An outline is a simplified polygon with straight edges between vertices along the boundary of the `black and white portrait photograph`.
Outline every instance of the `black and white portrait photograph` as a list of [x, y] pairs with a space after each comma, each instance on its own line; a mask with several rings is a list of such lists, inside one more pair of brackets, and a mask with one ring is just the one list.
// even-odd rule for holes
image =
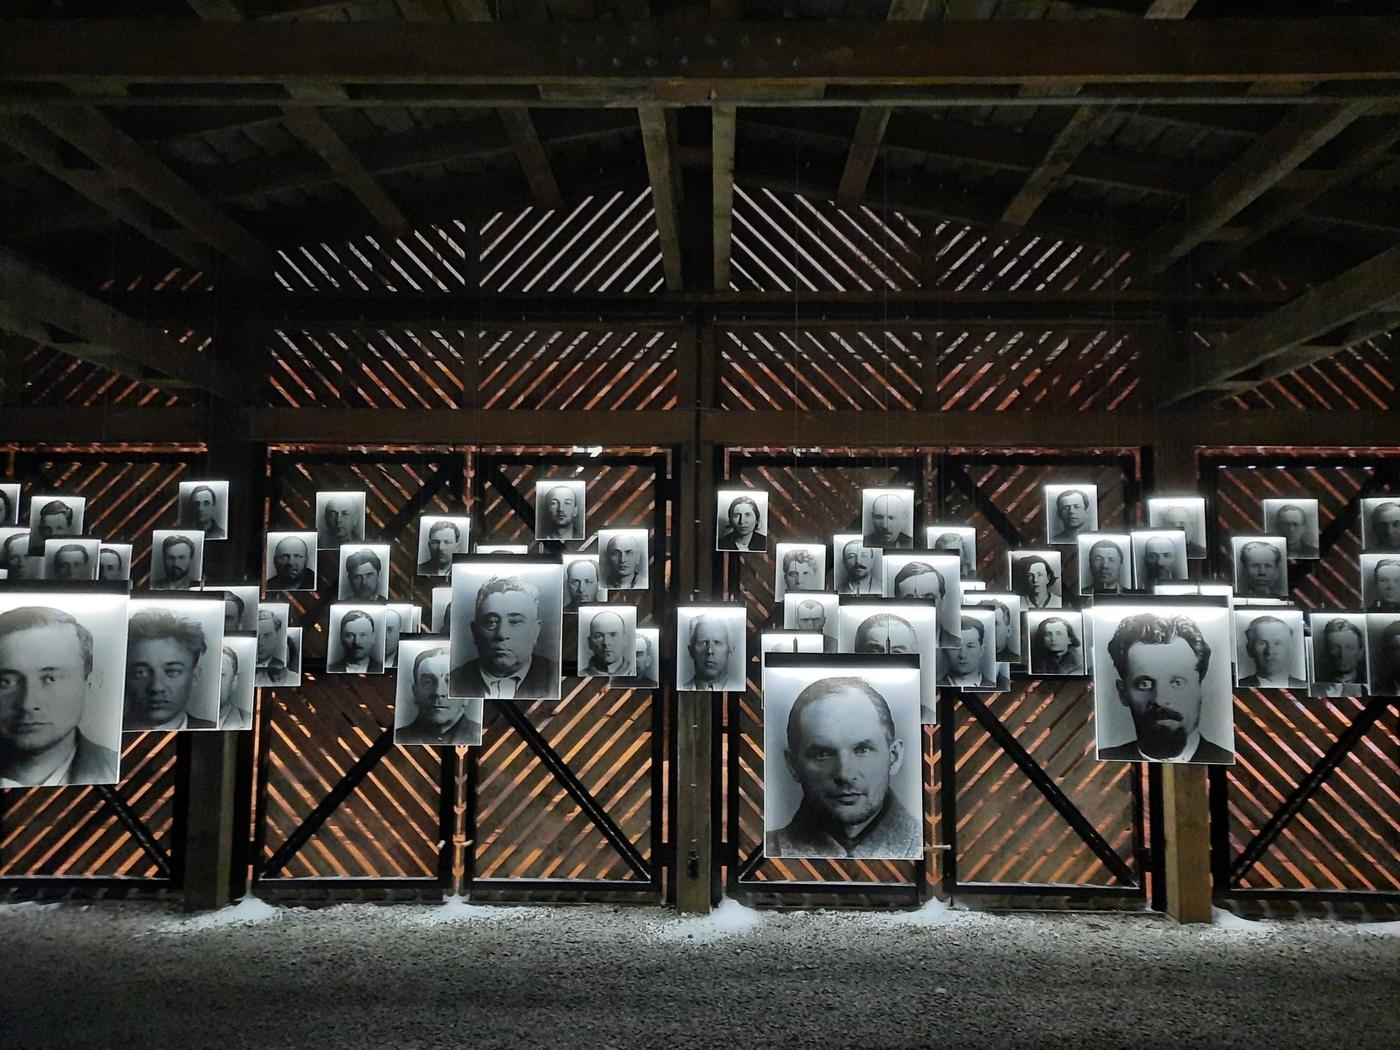
[[629, 605], [593, 605], [581, 607], [578, 613], [577, 671], [578, 677], [630, 677], [635, 675], [636, 657], [634, 642], [637, 612], [636, 607]]
[[926, 548], [936, 553], [957, 555], [960, 560], [960, 577], [965, 580], [975, 577], [977, 569], [976, 538], [976, 531], [972, 526], [954, 525], [930, 525], [925, 528]]
[[290, 605], [280, 602], [263, 602], [258, 605], [255, 633], [256, 637], [255, 670], [256, 686], [269, 687], [284, 684], [288, 673], [289, 649], [288, 641]]
[[602, 585], [610, 592], [616, 590], [644, 590], [649, 588], [649, 535], [646, 529], [636, 528], [604, 529], [598, 531], [598, 551], [602, 573]]
[[0, 568], [6, 570], [8, 581], [31, 580], [42, 580], [44, 567], [43, 543], [39, 544], [36, 554], [31, 554], [31, 530], [26, 526], [0, 527]]
[[63, 582], [80, 582], [97, 580], [98, 576], [99, 543], [98, 539], [73, 538], [60, 538], [45, 540], [43, 576], [45, 580]]
[[1400, 612], [1400, 554], [1372, 553], [1362, 553], [1359, 562], [1363, 607], [1368, 612]]
[[256, 654], [256, 636], [250, 633], [234, 634], [225, 633], [221, 651], [221, 677], [217, 728], [226, 732], [252, 729], [255, 710], [256, 685], [255, 680]]
[[555, 699], [561, 696], [561, 644], [563, 621], [563, 566], [558, 559], [485, 557], [458, 561], [453, 570], [450, 628], [452, 655], [452, 695], [465, 697]]
[[1135, 530], [1130, 533], [1133, 558], [1133, 574], [1136, 587], [1141, 590], [1151, 590], [1156, 584], [1175, 581], [1185, 581], [1188, 577], [1188, 564], [1185, 533], [1179, 530]]
[[298, 591], [315, 590], [317, 586], [317, 538], [314, 532], [275, 531], [267, 533], [265, 576], [267, 591]]
[[191, 481], [179, 483], [178, 498], [178, 524], [181, 529], [204, 532], [206, 541], [223, 540], [227, 538], [229, 506], [229, 482], [225, 480], [209, 481]]
[[1054, 545], [1074, 545], [1082, 533], [1098, 531], [1098, 500], [1097, 485], [1090, 483], [1070, 484], [1047, 484], [1043, 486], [1044, 496], [1047, 542]]
[[1370, 552], [1389, 552], [1400, 553], [1400, 494], [1362, 498], [1360, 502], [1360, 515], [1363, 550]]
[[303, 648], [302, 643], [303, 628], [299, 626], [291, 626], [286, 629], [287, 657], [280, 676], [270, 676], [275, 679], [270, 684], [287, 688], [295, 688], [301, 686]]
[[783, 629], [821, 633], [824, 639], [823, 651], [836, 652], [839, 646], [839, 599], [836, 595], [824, 592], [814, 593], [794, 592], [783, 596]]
[[1232, 614], [1235, 635], [1236, 683], [1242, 687], [1258, 689], [1280, 689], [1301, 690], [1307, 687], [1307, 663], [1304, 639], [1304, 617], [1302, 611], [1294, 608], [1262, 608], [1237, 605]]
[[1009, 667], [996, 661], [994, 613], [986, 608], [965, 607], [961, 610], [960, 633], [960, 645], [954, 649], [945, 649], [939, 654], [940, 672], [937, 681], [938, 687], [967, 692], [988, 692], [1003, 691], [1009, 688]]
[[913, 548], [915, 495], [913, 488], [863, 488], [862, 493], [862, 533], [866, 546], [889, 550]]
[[1088, 666], [1083, 616], [1079, 611], [1067, 609], [1052, 611], [1027, 611], [1026, 626], [1029, 649], [1028, 671], [1032, 677], [1084, 676], [1088, 674]]
[[1181, 530], [1185, 535], [1188, 560], [1201, 560], [1207, 558], [1206, 533], [1206, 509], [1205, 498], [1198, 496], [1175, 496], [1171, 497], [1152, 497], [1147, 500], [1148, 523], [1150, 528], [1169, 532]]
[[586, 483], [582, 480], [546, 478], [535, 482], [535, 537], [537, 541], [576, 541], [586, 538]]
[[18, 524], [20, 507], [19, 506], [21, 488], [18, 483], [0, 483], [0, 526], [12, 526]]
[[358, 543], [341, 546], [339, 550], [339, 572], [338, 599], [359, 602], [383, 601], [388, 599], [390, 568], [390, 546], [386, 544], [370, 544]]
[[326, 669], [328, 673], [361, 674], [379, 674], [384, 672], [385, 632], [386, 609], [384, 605], [364, 603], [338, 603], [330, 606], [327, 637]]
[[716, 551], [761, 552], [768, 550], [768, 520], [769, 492], [757, 490], [717, 490], [716, 495]]
[[474, 553], [478, 555], [525, 556], [530, 555], [530, 548], [528, 544], [499, 543], [493, 542], [476, 543]]
[[394, 715], [395, 743], [440, 746], [475, 746], [481, 744], [484, 715], [484, 699], [451, 696], [451, 650], [447, 637], [425, 635], [401, 641], [397, 673]]
[[164, 599], [132, 599], [129, 604], [128, 637], [124, 684], [123, 732], [217, 730], [221, 697], [224, 608], [220, 598], [180, 598]]
[[925, 724], [935, 724], [937, 719], [937, 680], [943, 672], [948, 653], [941, 650], [938, 641], [940, 627], [936, 608], [926, 603], [882, 601], [874, 602], [845, 599], [839, 609], [839, 652], [866, 656], [881, 655], [918, 656], [920, 661], [920, 719]]
[[1262, 513], [1263, 531], [1268, 534], [1284, 537], [1287, 557], [1291, 559], [1317, 559], [1320, 553], [1319, 548], [1320, 539], [1319, 506], [1315, 498], [1267, 498], [1262, 500]]
[[318, 549], [338, 550], [342, 545], [364, 541], [366, 521], [366, 494], [362, 491], [324, 491], [316, 493], [315, 516]]
[[990, 609], [994, 614], [996, 659], [999, 664], [1024, 665], [1026, 660], [1022, 643], [1022, 621], [1020, 595], [1009, 592], [984, 592], [964, 595], [964, 605]]
[[826, 590], [826, 545], [819, 543], [784, 543], [776, 544], [774, 561], [775, 583], [775, 600], [782, 600], [787, 593], [820, 592]]
[[1308, 614], [1311, 645], [1310, 695], [1320, 697], [1364, 696], [1368, 691], [1369, 677], [1366, 614], [1325, 610], [1311, 610]]
[[840, 594], [861, 594], [875, 596], [883, 595], [883, 549], [865, 546], [862, 534], [834, 534], [831, 546], [833, 577], [833, 590]]
[[397, 668], [397, 655], [401, 639], [406, 636], [417, 635], [420, 630], [420, 608], [414, 603], [388, 603], [385, 607], [385, 648], [384, 665], [386, 669]]
[[202, 585], [204, 546], [203, 534], [196, 531], [178, 530], [153, 530], [152, 537], [150, 579], [150, 590], [196, 590]]
[[1367, 613], [1366, 618], [1370, 680], [1370, 694], [1376, 696], [1400, 696], [1400, 613]]
[[31, 497], [29, 518], [31, 550], [34, 555], [41, 557], [45, 540], [60, 537], [77, 537], [83, 535], [86, 499], [82, 497], [61, 495], [36, 495]]
[[698, 692], [743, 692], [746, 688], [747, 641], [746, 636], [746, 611], [742, 605], [684, 605], [677, 608], [677, 643], [676, 688], [681, 691]]
[[764, 854], [771, 858], [918, 860], [923, 854], [922, 734], [919, 723], [919, 672], [910, 660], [889, 659], [876, 662], [773, 654], [764, 668], [763, 709], [764, 739]]
[[259, 606], [260, 590], [257, 585], [239, 584], [211, 585], [205, 588], [205, 592], [221, 592], [224, 604], [224, 630], [226, 635], [240, 633], [255, 634], [257, 627], [257, 613]]
[[944, 648], [956, 648], [959, 644], [960, 609], [962, 604], [960, 561], [957, 555], [935, 554], [924, 552], [886, 554], [884, 565], [885, 596], [897, 600], [914, 600], [931, 601], [936, 604], [939, 624], [938, 645]]
[[639, 627], [635, 629], [633, 646], [636, 664], [635, 674], [629, 677], [614, 679], [611, 684], [611, 688], [654, 689], [660, 686], [660, 658], [661, 654], [660, 629], [655, 627]]
[[433, 587], [430, 594], [430, 606], [429, 633], [445, 635], [449, 635], [452, 591], [450, 586]]
[[607, 590], [601, 583], [600, 559], [598, 554], [586, 554], [568, 553], [563, 555], [564, 577], [564, 613], [575, 615], [581, 605], [598, 603], [607, 599]]
[[416, 576], [440, 577], [450, 575], [453, 558], [457, 555], [469, 553], [470, 517], [429, 514], [420, 516], [416, 560]]
[[1058, 608], [1062, 607], [1062, 565], [1060, 552], [1056, 550], [1013, 550], [1008, 552], [1008, 571], [1009, 589], [1019, 595], [1024, 609]]
[[1233, 764], [1234, 756], [1230, 613], [1228, 607], [1213, 600], [1156, 602], [1108, 599], [1097, 602], [1088, 614], [1092, 639], [1096, 747], [1099, 760]]
[[1287, 599], [1289, 592], [1287, 558], [1284, 538], [1276, 536], [1235, 536], [1230, 539], [1235, 590], [1242, 600], [1257, 598], [1270, 598]]
[[63, 594], [0, 590], [0, 788], [109, 784], [118, 782], [127, 636], [127, 596], [123, 594]]
[[779, 629], [771, 629], [760, 632], [760, 651], [765, 655], [772, 652], [820, 654], [827, 651], [825, 635], [818, 631]]
[[1121, 594], [1132, 589], [1132, 572], [1131, 539], [1128, 534], [1086, 533], [1079, 536], [1077, 542], [1077, 561], [1079, 594]]
[[132, 549], [132, 544], [101, 541], [99, 545], [97, 563], [97, 580], [105, 582], [118, 582], [130, 580]]

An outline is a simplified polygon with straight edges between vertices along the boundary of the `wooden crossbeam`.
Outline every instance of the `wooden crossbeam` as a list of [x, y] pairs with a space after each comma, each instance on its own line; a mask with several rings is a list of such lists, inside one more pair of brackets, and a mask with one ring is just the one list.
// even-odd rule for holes
[[33, 109], [29, 115], [72, 145], [150, 203], [172, 217], [190, 233], [245, 270], [261, 274], [266, 260], [265, 249], [251, 234], [215, 206], [209, 203], [186, 181], [95, 109], [76, 107]]
[[96, 298], [70, 286], [56, 276], [6, 248], [0, 247], [0, 324], [23, 329], [17, 333], [33, 339], [45, 335], [48, 327], [77, 337], [71, 341], [39, 338], [49, 346], [156, 385], [176, 389], [195, 388], [227, 400], [240, 401], [244, 390], [240, 376], [208, 353], [198, 353], [156, 329], [149, 327]]
[[554, 175], [543, 143], [529, 111], [524, 108], [501, 107], [496, 111], [518, 159], [534, 200], [538, 206], [547, 210], [562, 208], [563, 198]]
[[411, 225], [398, 206], [392, 201], [366, 169], [361, 161], [329, 123], [319, 110], [310, 108], [285, 107], [283, 112], [290, 130], [322, 158], [340, 183], [350, 190], [380, 226], [394, 235], [404, 235]]
[[[1400, 299], [1400, 246], [1396, 246], [1321, 284], [1265, 316], [1228, 335], [1219, 350], [1194, 357], [1173, 373], [1180, 377], [1162, 392], [1161, 403], [1166, 406], [1216, 400], [1225, 394], [1252, 387], [1288, 370], [1336, 352], [1337, 344], [1316, 342], [1328, 334], [1363, 319], [1371, 319], [1363, 331], [1351, 333], [1350, 339], [1366, 338], [1400, 324], [1400, 319], [1385, 312]], [[1294, 352], [1311, 343], [1311, 349]]]
[[713, 254], [713, 277], [715, 290], [728, 289], [731, 279], [732, 232], [737, 110], [733, 107], [716, 107], [712, 114], [712, 180], [714, 249]]
[[663, 107], [652, 105], [639, 108], [639, 116], [667, 288], [678, 291], [682, 286], [682, 256], [679, 213], [681, 190], [678, 159], [675, 144], [674, 116]]

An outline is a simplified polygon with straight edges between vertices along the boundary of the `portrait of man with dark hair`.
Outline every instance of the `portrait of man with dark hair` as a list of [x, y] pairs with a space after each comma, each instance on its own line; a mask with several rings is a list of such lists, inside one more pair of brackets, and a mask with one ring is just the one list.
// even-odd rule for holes
[[221, 650], [221, 675], [217, 729], [224, 731], [237, 731], [251, 729], [253, 722], [255, 695], [254, 681], [256, 639], [246, 636], [230, 636], [226, 633]]
[[1088, 533], [1078, 537], [1079, 594], [1120, 594], [1131, 589], [1130, 538], [1126, 535], [1111, 535]]
[[193, 590], [198, 588], [202, 580], [203, 536], [196, 532], [185, 533], [171, 530], [155, 530], [153, 534], [150, 588], [154, 590]]
[[[123, 731], [179, 731], [217, 728], [217, 700], [220, 683], [214, 669], [207, 670], [206, 654], [212, 650], [215, 669], [220, 664], [222, 645], [222, 602], [203, 601], [165, 605], [139, 601], [132, 603], [133, 612], [129, 617]], [[213, 639], [203, 620], [213, 618], [217, 626]]]
[[131, 544], [102, 544], [98, 550], [97, 579], [104, 582], [129, 581], [130, 571]]
[[1360, 561], [1364, 609], [1369, 612], [1400, 612], [1400, 555], [1363, 554]]
[[1082, 618], [1079, 613], [1067, 612], [1049, 615], [1032, 612], [1028, 614], [1028, 631], [1030, 638], [1029, 671], [1032, 676], [1081, 676], [1087, 673], [1081, 639], [1083, 632]]
[[257, 686], [270, 687], [286, 683], [289, 666], [289, 606], [283, 603], [261, 603], [257, 611], [256, 632], [255, 677]]
[[862, 493], [863, 508], [862, 527], [864, 545], [885, 550], [902, 549], [913, 549], [913, 490], [864, 489]]
[[882, 552], [879, 548], [865, 547], [862, 535], [840, 535], [833, 537], [833, 569], [837, 593], [879, 595], [883, 593]]
[[1044, 551], [1012, 551], [1008, 553], [1010, 584], [1011, 589], [1019, 595], [1025, 609], [1060, 608], [1062, 604], [1060, 585], [1060, 557], [1058, 552]]
[[384, 621], [385, 611], [383, 607], [368, 608], [357, 605], [337, 605], [331, 607], [329, 639], [326, 670], [330, 673], [363, 674], [379, 674], [384, 672]]
[[97, 576], [98, 540], [83, 540], [60, 539], [46, 541], [44, 579], [61, 582], [79, 582], [96, 580]]
[[599, 556], [590, 554], [564, 555], [564, 613], [577, 613], [580, 606], [599, 602], [607, 597], [607, 591], [600, 585]]
[[822, 593], [809, 595], [801, 592], [796, 592], [783, 598], [783, 624], [786, 629], [819, 633], [823, 639], [820, 651], [835, 652], [838, 647], [837, 615], [838, 601], [834, 595]]
[[1310, 690], [1313, 695], [1326, 697], [1365, 696], [1368, 692], [1368, 674], [1365, 617], [1361, 615], [1317, 610], [1308, 615], [1312, 626], [1313, 670]]
[[648, 574], [648, 538], [646, 530], [639, 529], [599, 530], [598, 537], [603, 584], [608, 591], [619, 590], [647, 589], [649, 585]]
[[0, 526], [12, 526], [18, 523], [20, 492], [20, 487], [18, 483], [0, 483]]
[[30, 557], [31, 541], [31, 533], [27, 527], [0, 528], [0, 567], [7, 571], [7, 579], [11, 581], [43, 578], [43, 556]]
[[540, 541], [561, 541], [582, 540], [586, 534], [586, 484], [581, 480], [542, 479], [535, 483], [535, 538]]
[[1235, 590], [1242, 597], [1286, 598], [1288, 594], [1288, 580], [1283, 539], [1276, 537], [1234, 537], [1231, 542], [1235, 558]]
[[420, 576], [440, 577], [449, 575], [455, 555], [467, 553], [470, 519], [426, 515], [420, 517], [418, 558], [416, 574]]
[[390, 549], [388, 545], [347, 545], [340, 549], [341, 569], [337, 596], [339, 600], [359, 602], [384, 601], [388, 598]]
[[994, 651], [995, 639], [992, 615], [982, 610], [964, 610], [961, 619], [961, 643], [959, 647], [942, 653], [945, 670], [938, 677], [938, 686], [969, 692], [988, 692], [1009, 688], [1009, 677], [997, 671]]
[[[454, 571], [453, 621], [471, 617], [467, 624], [452, 623], [453, 650], [452, 695], [473, 698], [556, 698], [561, 694], [557, 647], [562, 620], [562, 569], [561, 565], [532, 563], [516, 572], [489, 571], [489, 567], [478, 568], [476, 577]], [[551, 651], [546, 652], [546, 638]]]
[[36, 555], [42, 553], [43, 541], [55, 538], [81, 536], [84, 528], [85, 498], [72, 496], [34, 495], [30, 503], [30, 522], [31, 548]]
[[960, 634], [951, 628], [960, 624], [961, 582], [958, 572], [959, 561], [954, 557], [946, 555], [891, 555], [886, 558], [885, 573], [888, 586], [888, 597], [900, 600], [932, 601], [937, 611], [938, 628], [936, 643], [938, 647], [951, 649], [960, 647]]
[[437, 746], [472, 746], [481, 744], [484, 701], [451, 696], [450, 649], [443, 639], [414, 639], [403, 644], [403, 659], [397, 681], [396, 714], [412, 713], [412, 720], [396, 726], [394, 739], [397, 744], [419, 744]]
[[767, 514], [768, 493], [759, 492], [743, 492], [721, 491], [716, 494], [718, 507], [720, 511], [716, 534], [716, 549], [722, 551], [761, 552], [768, 550], [768, 538], [764, 530]]
[[364, 492], [352, 491], [316, 492], [317, 545], [319, 549], [337, 549], [346, 544], [362, 543], [365, 538], [366, 497]]
[[1400, 552], [1400, 496], [1390, 495], [1362, 499], [1361, 514], [1363, 534], [1363, 550], [1375, 552]]
[[1097, 515], [1097, 486], [1093, 484], [1076, 484], [1072, 485], [1045, 485], [1047, 542], [1057, 545], [1074, 544], [1082, 533], [1096, 531], [1098, 526]]
[[1249, 663], [1254, 667], [1250, 673], [1239, 675], [1238, 684], [1243, 687], [1259, 689], [1305, 689], [1308, 682], [1294, 671], [1306, 669], [1301, 645], [1302, 613], [1281, 610], [1277, 613], [1260, 614], [1239, 606], [1235, 614], [1237, 623], [1243, 625], [1242, 638], [1239, 643], [1241, 671]]
[[1283, 538], [1285, 543], [1286, 556], [1291, 559], [1315, 559], [1319, 557], [1319, 505], [1315, 498], [1290, 498], [1286, 499], [1263, 499], [1262, 506], [1265, 532]]
[[267, 538], [266, 588], [269, 592], [282, 591], [314, 590], [317, 584], [316, 575], [316, 535], [310, 532], [270, 532]]
[[780, 543], [777, 547], [776, 565], [775, 598], [780, 599], [789, 592], [819, 592], [825, 590], [825, 546], [812, 544]]
[[181, 529], [203, 532], [206, 541], [226, 539], [227, 535], [228, 493], [229, 485], [227, 481], [201, 481], [197, 482], [181, 482], [179, 488], [179, 525]]
[[1024, 663], [1021, 646], [1021, 620], [1019, 596], [1014, 594], [988, 593], [976, 597], [971, 603], [976, 606], [991, 609], [994, 613], [996, 659], [998, 663], [1019, 664]]

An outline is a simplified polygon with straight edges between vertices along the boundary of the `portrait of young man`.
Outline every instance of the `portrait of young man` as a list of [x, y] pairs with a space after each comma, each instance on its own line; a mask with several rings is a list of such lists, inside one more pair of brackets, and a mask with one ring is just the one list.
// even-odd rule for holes
[[206, 541], [227, 539], [229, 482], [225, 481], [192, 481], [180, 483], [178, 496], [179, 516], [178, 524], [181, 529], [203, 532]]
[[355, 604], [337, 604], [330, 607], [326, 671], [330, 673], [357, 674], [380, 674], [384, 672], [385, 623], [386, 609], [381, 605]]
[[1054, 545], [1074, 545], [1082, 533], [1098, 531], [1097, 485], [1090, 483], [1065, 484], [1048, 484], [1044, 486], [1044, 493], [1047, 542]]
[[451, 696], [450, 647], [446, 637], [423, 637], [403, 640], [400, 647], [400, 662], [396, 685], [395, 718], [395, 743], [440, 746], [475, 746], [481, 743], [485, 700]]
[[470, 518], [438, 515], [422, 515], [419, 520], [419, 533], [416, 576], [442, 577], [450, 574], [453, 558], [458, 554], [469, 553]]
[[1088, 674], [1083, 645], [1084, 633], [1082, 615], [1076, 611], [1066, 610], [1052, 613], [1027, 612], [1027, 630], [1030, 642], [1029, 673], [1034, 677], [1081, 676]]
[[1315, 559], [1319, 557], [1320, 528], [1318, 500], [1311, 498], [1270, 498], [1262, 500], [1263, 532], [1284, 538], [1287, 557], [1291, 559]]
[[883, 550], [865, 546], [863, 536], [859, 534], [837, 534], [832, 537], [833, 589], [839, 594], [867, 595], [878, 596], [883, 593]]
[[1108, 595], [1121, 594], [1132, 589], [1131, 539], [1127, 534], [1084, 533], [1077, 538], [1078, 554], [1077, 559], [1080, 595], [1103, 594]]
[[125, 681], [123, 732], [217, 730], [220, 695], [224, 612], [222, 600], [201, 599], [170, 601], [135, 599], [130, 602]]
[[767, 522], [768, 518], [768, 493], [754, 490], [721, 490], [716, 493], [717, 518], [716, 525], [716, 551], [761, 552], [768, 550]]
[[1241, 605], [1234, 609], [1237, 659], [1237, 684], [1242, 687], [1258, 689], [1307, 689], [1306, 658], [1303, 643], [1303, 613], [1295, 609], [1270, 609], [1266, 611]]
[[506, 560], [486, 558], [458, 563], [453, 573], [450, 625], [452, 660], [451, 695], [470, 698], [503, 698], [557, 699], [561, 695], [562, 565], [559, 561], [518, 558]]
[[37, 556], [42, 554], [45, 540], [62, 537], [77, 537], [83, 534], [86, 501], [84, 497], [52, 495], [34, 495], [30, 501], [30, 538], [31, 552]]
[[319, 549], [338, 550], [342, 545], [363, 542], [365, 538], [366, 494], [360, 491], [327, 491], [316, 493], [316, 519], [317, 545]]
[[1031, 551], [1013, 550], [1008, 553], [1008, 572], [1010, 589], [1019, 595], [1025, 610], [1062, 607], [1061, 578], [1061, 557], [1058, 551]]
[[1224, 604], [1192, 606], [1155, 603], [1143, 606], [1097, 603], [1093, 609], [1095, 727], [1098, 759], [1106, 761], [1134, 761], [1233, 764], [1233, 696], [1230, 680], [1229, 610]]
[[265, 570], [266, 588], [269, 592], [313, 590], [317, 587], [316, 534], [312, 532], [270, 532], [267, 536], [266, 566]]
[[365, 602], [384, 601], [388, 599], [390, 546], [386, 544], [352, 544], [340, 547], [340, 572], [337, 598], [343, 601]]
[[1311, 631], [1312, 653], [1312, 671], [1309, 688], [1311, 695], [1322, 697], [1368, 696], [1369, 672], [1367, 658], [1366, 619], [1364, 614], [1339, 612], [1327, 610], [1313, 610], [1308, 615]]
[[918, 721], [918, 671], [904, 661], [891, 667], [846, 666], [834, 661], [823, 667], [788, 667], [789, 662], [831, 659], [772, 654], [763, 673], [765, 855], [776, 858], [913, 860], [923, 855], [920, 731]]
[[1019, 595], [1007, 592], [966, 593], [963, 600], [967, 605], [991, 609], [994, 615], [996, 659], [999, 664], [1024, 665], [1025, 661], [1022, 646], [1022, 621]]
[[603, 586], [610, 592], [614, 590], [644, 590], [649, 587], [648, 564], [648, 532], [644, 529], [603, 529], [598, 532], [598, 543]]
[[285, 603], [261, 603], [258, 608], [255, 631], [256, 637], [255, 670], [256, 686], [269, 687], [283, 684], [288, 673], [289, 651], [289, 606]]
[[1151, 591], [1156, 584], [1187, 580], [1188, 572], [1185, 533], [1177, 530], [1134, 530], [1130, 534], [1133, 557], [1133, 574], [1138, 590]]
[[890, 554], [884, 559], [884, 577], [887, 597], [898, 600], [933, 602], [938, 612], [937, 644], [943, 648], [957, 648], [960, 644], [960, 621], [962, 598], [959, 558], [955, 555], [915, 552]]
[[1169, 532], [1179, 531], [1185, 534], [1187, 557], [1191, 560], [1198, 560], [1207, 558], [1206, 537], [1206, 511], [1204, 498], [1197, 496], [1179, 496], [1175, 497], [1152, 497], [1147, 500], [1148, 524], [1151, 529]]
[[51, 581], [64, 582], [80, 582], [97, 580], [98, 576], [99, 541], [95, 539], [61, 539], [45, 540], [44, 561], [44, 578]]
[[976, 530], [970, 526], [952, 525], [930, 525], [925, 528], [926, 547], [933, 552], [958, 556], [960, 560], [960, 577], [965, 580], [976, 577]]
[[1363, 553], [1360, 558], [1360, 565], [1363, 608], [1369, 612], [1400, 612], [1400, 554], [1393, 555], [1369, 553]]
[[576, 614], [581, 605], [599, 603], [607, 598], [607, 591], [601, 584], [599, 558], [597, 554], [567, 554], [563, 556], [564, 572], [564, 613]]
[[197, 590], [202, 583], [203, 561], [203, 536], [199, 532], [175, 530], [155, 530], [152, 535], [150, 590]]
[[746, 612], [741, 606], [680, 606], [677, 611], [677, 690], [700, 692], [743, 691], [746, 687]]
[[1364, 498], [1361, 502], [1360, 517], [1362, 528], [1363, 550], [1370, 552], [1385, 552], [1400, 553], [1400, 494]]
[[912, 489], [862, 489], [862, 532], [865, 546], [889, 550], [913, 548], [914, 514], [914, 493]]
[[1231, 538], [1231, 543], [1235, 574], [1235, 591], [1242, 598], [1275, 598], [1286, 599], [1288, 595], [1288, 573], [1285, 544], [1281, 537], [1267, 536], [1237, 536]]
[[535, 538], [539, 541], [571, 541], [584, 539], [586, 535], [586, 486], [584, 481], [569, 479], [541, 479], [535, 483]]
[[775, 551], [775, 600], [781, 600], [788, 592], [820, 592], [825, 590], [825, 567], [826, 549], [824, 544], [802, 543], [777, 543]]
[[20, 494], [20, 485], [16, 483], [0, 483], [0, 527], [17, 525], [18, 521]]
[[23, 526], [0, 528], [0, 568], [6, 569], [8, 581], [29, 580], [38, 580], [43, 578], [43, 545], [39, 545], [39, 554], [30, 556], [32, 539], [30, 528]]
[[126, 640], [126, 595], [61, 596], [65, 609], [54, 607], [55, 594], [0, 593], [0, 788], [39, 787], [114, 783], [118, 782], [122, 701], [121, 682]]
[[256, 638], [252, 634], [225, 634], [222, 646], [221, 677], [217, 729], [225, 731], [238, 731], [252, 728], [254, 713], [255, 695]]
[[579, 610], [577, 665], [579, 677], [630, 677], [636, 674], [636, 654], [634, 644], [636, 624], [636, 606], [588, 606]]
[[995, 637], [994, 614], [991, 610], [976, 608], [963, 608], [960, 627], [961, 644], [958, 648], [946, 650], [940, 654], [942, 671], [936, 680], [939, 687], [968, 692], [992, 692], [1009, 688], [1009, 674], [999, 669], [995, 656]]
[[112, 543], [103, 542], [99, 545], [97, 564], [97, 580], [104, 582], [114, 582], [129, 581], [132, 548], [132, 544]]
[[1366, 617], [1371, 696], [1400, 696], [1400, 614], [1387, 614], [1369, 613]]

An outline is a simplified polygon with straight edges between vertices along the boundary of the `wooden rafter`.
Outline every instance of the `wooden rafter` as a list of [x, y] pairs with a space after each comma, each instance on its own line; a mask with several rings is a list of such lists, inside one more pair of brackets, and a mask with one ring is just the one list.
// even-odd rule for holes
[[639, 116], [654, 210], [667, 287], [676, 291], [682, 287], [682, 256], [680, 226], [681, 185], [676, 145], [674, 115], [660, 105], [639, 106]]
[[734, 107], [716, 107], [712, 112], [713, 277], [715, 290], [723, 290], [729, 288], [731, 277], [731, 263], [737, 112]]
[[[1400, 317], [1388, 312], [1400, 301], [1400, 246], [1396, 246], [1316, 287], [1276, 310], [1229, 335], [1218, 350], [1195, 357], [1173, 373], [1181, 377], [1163, 391], [1161, 402], [1165, 405], [1212, 400], [1255, 385], [1335, 352], [1341, 346], [1368, 338], [1400, 325]], [[1347, 330], [1342, 345], [1324, 338], [1339, 329]]]

